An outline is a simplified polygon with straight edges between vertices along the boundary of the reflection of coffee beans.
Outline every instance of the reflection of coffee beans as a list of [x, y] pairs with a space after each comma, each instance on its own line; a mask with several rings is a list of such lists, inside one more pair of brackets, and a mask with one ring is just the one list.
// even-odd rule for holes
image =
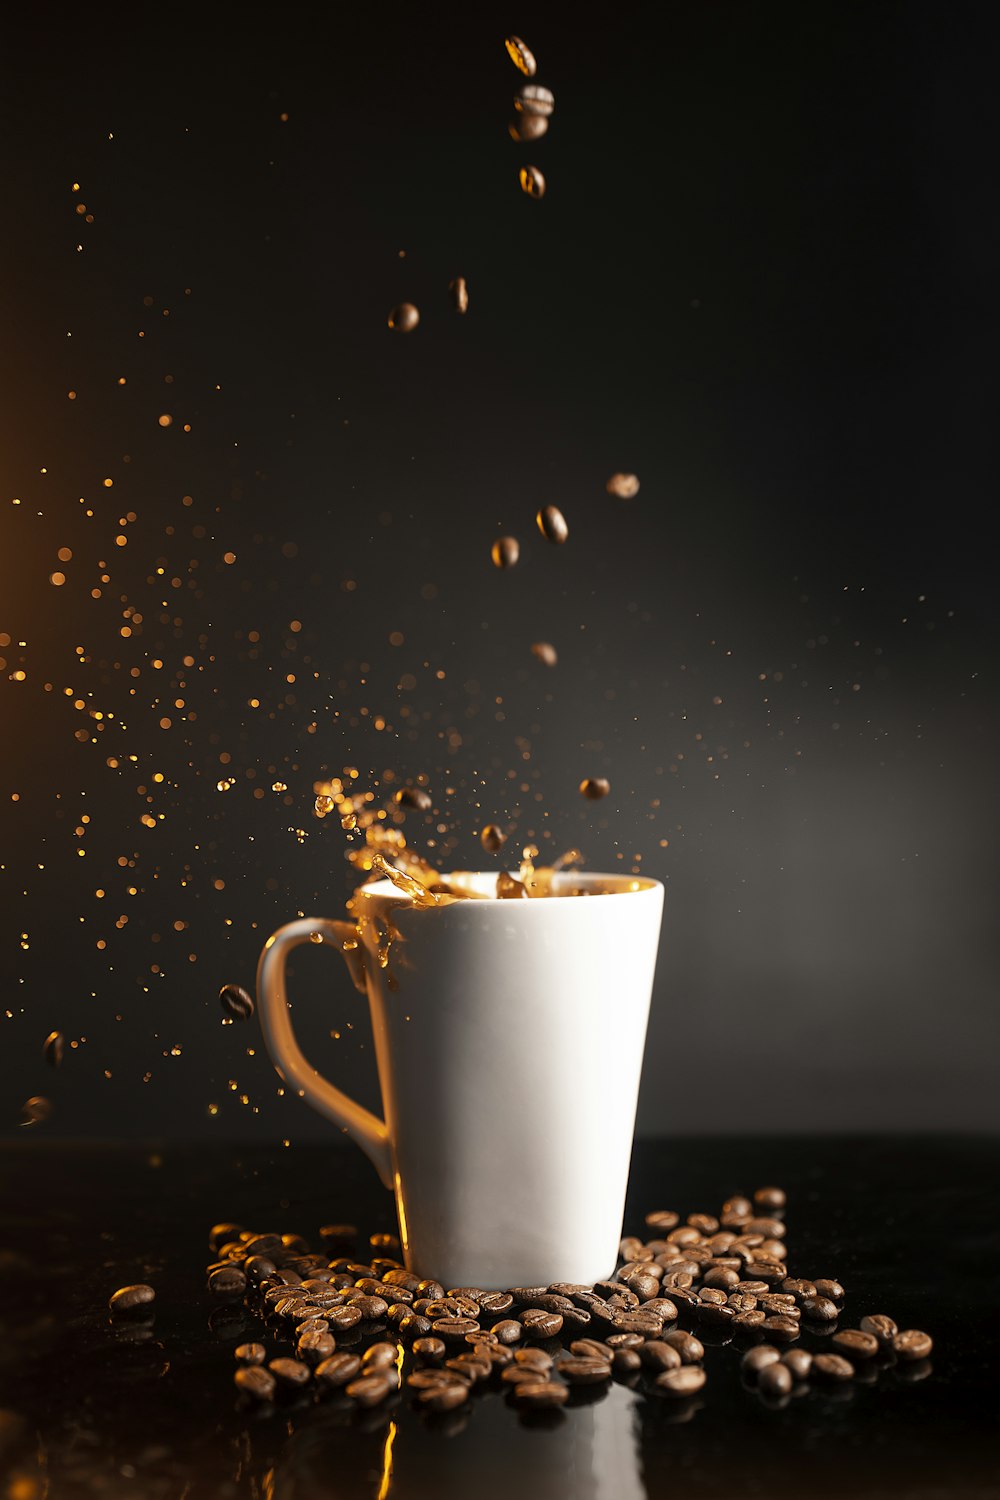
[[550, 126], [547, 116], [536, 114], [520, 114], [510, 122], [508, 129], [513, 140], [519, 143], [527, 143], [538, 139], [544, 135]]
[[568, 526], [561, 511], [555, 505], [549, 505], [539, 509], [536, 515], [536, 523], [543, 537], [548, 541], [557, 545], [565, 542], [568, 537]]
[[551, 116], [554, 109], [554, 97], [551, 91], [542, 85], [531, 83], [525, 83], [514, 98], [514, 107], [520, 113], [528, 115]]
[[519, 174], [520, 185], [524, 193], [533, 199], [540, 199], [546, 191], [546, 183], [543, 175], [536, 167], [529, 165], [521, 168]]
[[505, 45], [509, 56], [521, 73], [528, 77], [534, 76], [536, 69], [536, 60], [527, 45], [517, 36], [512, 35], [506, 39]]
[[420, 319], [419, 309], [411, 303], [403, 303], [393, 308], [388, 317], [388, 325], [391, 330], [406, 333], [413, 331], [418, 326]]

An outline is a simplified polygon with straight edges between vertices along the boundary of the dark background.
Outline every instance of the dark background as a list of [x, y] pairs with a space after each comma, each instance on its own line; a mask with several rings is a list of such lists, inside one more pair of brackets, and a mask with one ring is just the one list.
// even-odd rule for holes
[[[995, 454], [996, 111], [988, 6], [703, 3], [610, 9], [592, 23], [570, 8], [277, 7], [260, 23], [245, 8], [50, 10], [12, 23], [3, 68], [3, 402], [0, 406], [0, 840], [0, 1126], [14, 1135], [28, 1095], [53, 1101], [45, 1135], [240, 1136], [294, 1142], [329, 1130], [301, 1104], [281, 1097], [255, 1025], [222, 1025], [219, 984], [251, 982], [261, 941], [296, 912], [338, 914], [353, 884], [339, 827], [312, 818], [313, 782], [351, 765], [380, 798], [401, 778], [427, 775], [438, 811], [408, 829], [444, 866], [483, 864], [476, 831], [494, 820], [553, 854], [578, 844], [590, 869], [639, 869], [667, 883], [667, 905], [638, 1126], [649, 1132], [996, 1127], [997, 1015]], [[295, 967], [298, 1021], [314, 1062], [371, 1102], [375, 1085], [364, 1005], [326, 955], [308, 952]], [[511, 29], [526, 37], [558, 102], [548, 136], [527, 149], [506, 134], [518, 77], [501, 44]], [[533, 531], [535, 509], [560, 504], [572, 535], [557, 551]], [[498, 573], [488, 548], [506, 530], [522, 539], [519, 567]], [[423, 312], [414, 335], [389, 333], [387, 311], [406, 298]], [[521, 196], [516, 169], [531, 160], [547, 175], [543, 202]], [[603, 489], [614, 469], [640, 475], [639, 497], [623, 504]], [[612, 796], [592, 805], [575, 791], [583, 775], [608, 775]], [[52, 1027], [74, 1044], [55, 1074], [41, 1053]], [[471, 288], [466, 318], [450, 309], [447, 283], [461, 273]], [[551, 671], [529, 653], [538, 639], [560, 651]]]

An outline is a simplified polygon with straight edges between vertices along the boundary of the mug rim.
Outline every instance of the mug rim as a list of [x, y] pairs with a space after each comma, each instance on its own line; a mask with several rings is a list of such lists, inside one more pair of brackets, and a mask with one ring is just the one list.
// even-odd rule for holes
[[[589, 901], [615, 900], [623, 896], [649, 896], [657, 892], [664, 894], [664, 883], [649, 876], [636, 876], [610, 872], [566, 870], [557, 874], [556, 879], [563, 877], [568, 881], [613, 883], [621, 889], [600, 889], [586, 893]], [[553, 902], [561, 903], [582, 898], [572, 892], [513, 902], [494, 898], [465, 900], [438, 908], [444, 912], [453, 904], [460, 905], [463, 912], [477, 909], [510, 911], [550, 907]], [[412, 898], [398, 888], [386, 877], [356, 887], [354, 896], [409, 908], [415, 907]], [[495, 881], [498, 871], [454, 871], [451, 878], [481, 881]]]

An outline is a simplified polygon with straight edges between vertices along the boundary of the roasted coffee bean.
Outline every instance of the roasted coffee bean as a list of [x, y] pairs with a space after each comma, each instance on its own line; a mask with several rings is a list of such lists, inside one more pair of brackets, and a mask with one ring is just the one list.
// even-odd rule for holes
[[371, 1345], [366, 1349], [362, 1357], [362, 1362], [366, 1373], [370, 1373], [376, 1370], [395, 1366], [398, 1354], [397, 1346], [387, 1341], [382, 1341]]
[[447, 1383], [443, 1382], [419, 1392], [418, 1399], [420, 1406], [436, 1412], [451, 1411], [461, 1406], [468, 1400], [469, 1386], [461, 1380], [452, 1380]]
[[530, 1368], [535, 1371], [547, 1372], [552, 1368], [553, 1358], [548, 1352], [537, 1347], [530, 1346], [516, 1351], [514, 1358], [517, 1366]]
[[544, 1339], [554, 1337], [563, 1329], [563, 1317], [560, 1313], [550, 1312], [536, 1308], [527, 1308], [522, 1315], [520, 1320], [525, 1333], [529, 1337], [537, 1339]]
[[218, 1254], [221, 1246], [238, 1240], [240, 1235], [243, 1231], [243, 1226], [229, 1222], [220, 1222], [212, 1227], [208, 1236], [209, 1247], [214, 1254]]
[[47, 1037], [43, 1045], [43, 1053], [47, 1064], [53, 1068], [58, 1068], [63, 1060], [65, 1048], [65, 1042], [63, 1034], [58, 1031], [52, 1031]]
[[757, 1254], [781, 1261], [786, 1256], [787, 1252], [785, 1244], [782, 1240], [775, 1238], [765, 1239], [759, 1249]]
[[350, 1223], [321, 1225], [319, 1232], [321, 1238], [328, 1249], [338, 1246], [347, 1246], [355, 1243], [358, 1238], [358, 1228]]
[[366, 1408], [381, 1404], [397, 1387], [396, 1380], [384, 1373], [378, 1373], [369, 1375], [363, 1375], [347, 1384], [345, 1393], [359, 1405]]
[[625, 1375], [631, 1374], [640, 1368], [641, 1364], [639, 1353], [634, 1348], [618, 1348], [613, 1351], [613, 1373]]
[[222, 986], [219, 992], [219, 1000], [226, 1015], [235, 1020], [246, 1020], [253, 1016], [255, 1008], [254, 1000], [250, 993], [240, 985], [234, 984], [227, 984]]
[[527, 77], [533, 77], [536, 71], [536, 60], [527, 45], [516, 35], [510, 35], [504, 43], [508, 54], [519, 71]]
[[326, 1334], [329, 1330], [329, 1321], [323, 1317], [316, 1315], [311, 1315], [296, 1324], [296, 1335], [300, 1338], [306, 1335], [314, 1333]]
[[697, 1315], [700, 1321], [712, 1327], [724, 1327], [733, 1323], [736, 1316], [734, 1309], [725, 1304], [703, 1303], [697, 1308]]
[[543, 537], [552, 544], [560, 545], [568, 539], [568, 526], [561, 511], [555, 505], [548, 505], [539, 509], [536, 515], [536, 524]]
[[609, 1380], [611, 1376], [611, 1365], [609, 1361], [601, 1357], [567, 1355], [557, 1359], [556, 1368], [561, 1377], [572, 1385], [585, 1384], [595, 1384]]
[[342, 1332], [362, 1322], [362, 1314], [360, 1309], [352, 1304], [328, 1309], [327, 1320], [334, 1330]]
[[260, 1401], [270, 1401], [275, 1394], [275, 1377], [259, 1365], [241, 1367], [235, 1371], [234, 1382], [239, 1390]]
[[795, 1381], [800, 1382], [807, 1380], [810, 1373], [813, 1357], [811, 1353], [801, 1348], [792, 1348], [785, 1351], [782, 1355], [782, 1363], [788, 1367], [792, 1374]]
[[733, 1289], [735, 1292], [746, 1293], [756, 1296], [768, 1294], [769, 1290], [769, 1284], [762, 1281], [750, 1279], [745, 1279], [736, 1283]]
[[444, 1296], [444, 1288], [441, 1283], [432, 1279], [424, 1279], [419, 1282], [415, 1290], [416, 1296], [421, 1298], [436, 1299], [440, 1298]]
[[778, 1362], [782, 1357], [781, 1352], [773, 1346], [768, 1344], [760, 1344], [747, 1351], [741, 1359], [741, 1369], [750, 1376], [756, 1375], [768, 1365]]
[[387, 1311], [389, 1305], [386, 1299], [380, 1296], [362, 1294], [358, 1297], [351, 1300], [350, 1305], [357, 1309], [365, 1320], [374, 1321], [383, 1317]]
[[446, 1346], [443, 1340], [433, 1335], [426, 1335], [416, 1339], [412, 1346], [413, 1352], [420, 1360], [438, 1363], [444, 1358], [446, 1351]]
[[707, 1236], [715, 1233], [719, 1228], [719, 1222], [715, 1217], [702, 1213], [691, 1213], [687, 1219], [687, 1225], [699, 1231], [702, 1235]]
[[407, 1311], [397, 1324], [398, 1330], [402, 1336], [419, 1340], [430, 1334], [432, 1327], [432, 1320], [420, 1315]]
[[[616, 1332], [608, 1335], [605, 1341], [610, 1349], [615, 1350], [624, 1348], [635, 1349], [641, 1348], [645, 1341], [640, 1333]], [[665, 1335], [665, 1341], [669, 1341], [669, 1335]]]
[[617, 1314], [615, 1321], [615, 1327], [620, 1331], [641, 1333], [647, 1336], [657, 1337], [662, 1332], [664, 1319], [658, 1314], [652, 1313], [644, 1307], [634, 1311], [623, 1311]]
[[643, 1305], [643, 1310], [658, 1315], [664, 1323], [676, 1321], [679, 1313], [675, 1302], [672, 1298], [664, 1296], [658, 1296], [651, 1299]]
[[752, 1309], [743, 1311], [735, 1312], [733, 1323], [734, 1330], [740, 1330], [744, 1331], [757, 1329], [763, 1326], [767, 1316], [761, 1309]]
[[798, 1299], [805, 1297], [812, 1297], [817, 1295], [815, 1284], [808, 1280], [801, 1278], [786, 1278], [781, 1284], [781, 1292], [794, 1295]]
[[277, 1270], [275, 1263], [266, 1256], [255, 1255], [248, 1258], [244, 1265], [245, 1274], [252, 1283], [258, 1284], [266, 1278], [272, 1275]]
[[845, 1290], [838, 1281], [826, 1279], [815, 1279], [817, 1295], [828, 1298], [835, 1302], [843, 1301], [846, 1295]]
[[584, 1338], [573, 1341], [570, 1345], [570, 1352], [576, 1356], [592, 1358], [603, 1358], [610, 1363], [612, 1352], [607, 1345], [595, 1339], [589, 1338]]
[[895, 1321], [888, 1316], [875, 1314], [863, 1317], [860, 1321], [860, 1329], [865, 1332], [873, 1334], [883, 1347], [890, 1346], [898, 1331]]
[[416, 329], [420, 320], [420, 312], [414, 304], [406, 302], [395, 306], [390, 312], [387, 320], [388, 326], [391, 330], [403, 333], [408, 333]]
[[315, 1378], [330, 1386], [337, 1387], [345, 1385], [357, 1376], [361, 1367], [361, 1360], [355, 1353], [339, 1352], [321, 1362], [315, 1369]]
[[519, 1402], [535, 1408], [549, 1408], [564, 1405], [568, 1398], [569, 1392], [567, 1385], [542, 1380], [518, 1382], [514, 1387], [513, 1396]]
[[830, 1340], [831, 1345], [839, 1352], [850, 1358], [865, 1360], [873, 1357], [879, 1352], [879, 1342], [874, 1334], [854, 1329], [846, 1329], [833, 1334]]
[[933, 1346], [933, 1341], [930, 1335], [920, 1330], [911, 1329], [899, 1332], [892, 1338], [892, 1348], [898, 1358], [904, 1361], [915, 1361], [925, 1359], [931, 1353]]
[[506, 1386], [515, 1386], [520, 1383], [531, 1382], [546, 1378], [546, 1372], [535, 1370], [527, 1366], [512, 1363], [502, 1371], [500, 1377], [502, 1384]]
[[659, 1295], [660, 1287], [657, 1277], [648, 1273], [636, 1272], [629, 1276], [626, 1283], [629, 1289], [639, 1298], [640, 1302], [646, 1302]]
[[486, 1354], [477, 1356], [472, 1350], [445, 1360], [446, 1367], [453, 1373], [474, 1383], [484, 1381], [489, 1378], [492, 1373], [492, 1364]]
[[684, 1365], [679, 1368], [664, 1371], [656, 1377], [654, 1382], [656, 1389], [667, 1395], [678, 1398], [689, 1396], [703, 1388], [706, 1379], [704, 1370], [698, 1365]]
[[487, 852], [493, 853], [497, 852], [503, 847], [507, 840], [506, 834], [495, 824], [486, 824], [480, 832], [480, 843]]
[[155, 1290], [147, 1284], [135, 1284], [121, 1287], [113, 1293], [109, 1300], [109, 1307], [112, 1313], [118, 1315], [132, 1313], [151, 1304], [155, 1299]]
[[700, 1303], [700, 1297], [692, 1288], [678, 1285], [670, 1285], [668, 1289], [672, 1300], [689, 1308], [696, 1308]]
[[531, 198], [538, 199], [544, 196], [546, 189], [546, 184], [544, 176], [538, 168], [532, 165], [527, 165], [520, 168], [519, 173], [519, 180], [522, 191]]
[[710, 1288], [723, 1289], [728, 1293], [734, 1289], [741, 1279], [737, 1271], [730, 1268], [713, 1268], [706, 1273], [703, 1279], [703, 1288]]
[[784, 1243], [785, 1227], [782, 1220], [771, 1217], [753, 1217], [744, 1227], [744, 1234], [761, 1235], [765, 1241], [775, 1240], [779, 1241], [778, 1254], [784, 1253]]
[[[608, 480], [606, 486], [607, 492], [616, 498], [624, 500], [633, 499], [638, 492], [640, 487], [638, 478], [634, 474], [622, 473], [615, 473]], [[749, 1203], [746, 1209], [750, 1209]]]
[[662, 1278], [661, 1286], [672, 1293], [676, 1289], [691, 1289], [697, 1272], [677, 1270], [675, 1271], [667, 1271]]
[[833, 1322], [838, 1318], [839, 1312], [834, 1302], [824, 1294], [802, 1298], [800, 1306], [803, 1315], [814, 1322]]
[[703, 1305], [725, 1305], [727, 1301], [727, 1292], [715, 1287], [707, 1286], [703, 1286], [699, 1293]]
[[695, 1246], [700, 1242], [701, 1238], [700, 1232], [689, 1224], [685, 1224], [669, 1231], [666, 1237], [669, 1243], [680, 1246]]
[[586, 800], [599, 800], [608, 795], [611, 789], [609, 780], [602, 777], [585, 778], [580, 784], [579, 792]]
[[800, 1316], [800, 1311], [793, 1295], [769, 1293], [759, 1297], [758, 1304], [763, 1310], [769, 1313], [791, 1316], [796, 1318]]
[[500, 1342], [505, 1345], [511, 1345], [518, 1342], [524, 1336], [524, 1330], [520, 1321], [513, 1319], [505, 1319], [493, 1325], [492, 1331]]
[[250, 1235], [243, 1243], [244, 1252], [248, 1256], [261, 1255], [271, 1257], [287, 1249], [279, 1235], [267, 1233]]
[[710, 1236], [708, 1243], [715, 1257], [725, 1254], [736, 1239], [736, 1235], [730, 1230], [721, 1230]]
[[663, 1370], [678, 1368], [683, 1362], [679, 1351], [672, 1345], [662, 1340], [649, 1340], [636, 1351], [642, 1364], [652, 1369]]
[[744, 1313], [753, 1311], [756, 1307], [757, 1299], [753, 1294], [733, 1292], [728, 1296], [728, 1305], [733, 1308], [734, 1313]]
[[280, 1245], [292, 1255], [308, 1257], [311, 1259], [310, 1245], [304, 1237], [294, 1233], [289, 1232], [280, 1234]]
[[454, 1371], [441, 1368], [428, 1368], [424, 1367], [412, 1372], [406, 1378], [406, 1386], [418, 1390], [427, 1389], [444, 1384], [452, 1383], [459, 1378]]
[[534, 115], [521, 113], [510, 121], [508, 128], [511, 138], [519, 143], [525, 143], [539, 139], [546, 133], [549, 127], [549, 119], [543, 115]]
[[301, 1361], [284, 1357], [280, 1357], [271, 1360], [268, 1365], [268, 1369], [282, 1382], [291, 1386], [300, 1386], [306, 1384], [311, 1376], [310, 1366]]
[[520, 549], [517, 539], [512, 536], [503, 536], [496, 539], [492, 545], [491, 552], [492, 561], [497, 568], [504, 569], [514, 566], [518, 561]]
[[814, 1356], [812, 1363], [812, 1373], [826, 1379], [837, 1382], [842, 1382], [852, 1379], [854, 1372], [853, 1365], [845, 1358], [836, 1354], [819, 1354]]
[[760, 1211], [769, 1214], [784, 1210], [786, 1206], [786, 1194], [780, 1187], [772, 1186], [765, 1186], [755, 1190], [753, 1196], [754, 1205]]
[[574, 1305], [569, 1298], [546, 1291], [524, 1299], [523, 1305], [528, 1308], [561, 1314], [575, 1310]]
[[314, 1330], [303, 1334], [297, 1339], [296, 1352], [299, 1358], [311, 1363], [318, 1363], [330, 1357], [335, 1352], [336, 1342], [333, 1336], [328, 1331]]
[[538, 641], [533, 643], [530, 648], [533, 655], [546, 666], [553, 667], [557, 665], [558, 655], [551, 643]]
[[395, 1268], [386, 1271], [383, 1277], [383, 1285], [392, 1286], [414, 1294], [421, 1285], [421, 1279], [414, 1274], [402, 1268]]
[[745, 1268], [749, 1276], [762, 1280], [768, 1283], [769, 1288], [781, 1282], [787, 1276], [787, 1266], [782, 1262], [765, 1260], [756, 1257], [745, 1263]]
[[791, 1390], [794, 1378], [791, 1370], [781, 1362], [769, 1364], [761, 1371], [758, 1377], [758, 1389], [763, 1396], [770, 1397], [779, 1397], [787, 1395]]
[[799, 1337], [800, 1332], [799, 1323], [796, 1319], [783, 1315], [773, 1315], [768, 1317], [759, 1325], [762, 1332], [773, 1340], [781, 1342], [790, 1342]]
[[526, 83], [519, 90], [514, 99], [514, 106], [518, 113], [528, 115], [551, 116], [554, 109], [554, 97], [551, 91], [542, 85]]
[[481, 1312], [490, 1316], [501, 1316], [510, 1310], [513, 1305], [513, 1298], [509, 1293], [501, 1291], [494, 1292], [484, 1292], [478, 1300]]
[[[470, 1318], [457, 1316], [445, 1316], [432, 1321], [432, 1331], [447, 1342], [461, 1342], [468, 1333], [478, 1331], [480, 1326], [476, 1320]], [[543, 1313], [539, 1316], [548, 1316]]]
[[677, 1226], [679, 1222], [679, 1215], [673, 1211], [659, 1210], [647, 1214], [644, 1221], [647, 1227], [657, 1233], [665, 1234]]
[[259, 1343], [243, 1343], [234, 1348], [234, 1356], [237, 1360], [250, 1365], [262, 1364], [266, 1358], [266, 1351], [265, 1346]]
[[682, 1330], [674, 1330], [663, 1335], [663, 1341], [677, 1350], [681, 1357], [682, 1363], [686, 1365], [698, 1363], [704, 1359], [704, 1346], [695, 1336]]
[[474, 1349], [483, 1349], [490, 1346], [497, 1346], [500, 1342], [491, 1330], [481, 1330], [470, 1333], [465, 1336], [464, 1342]]

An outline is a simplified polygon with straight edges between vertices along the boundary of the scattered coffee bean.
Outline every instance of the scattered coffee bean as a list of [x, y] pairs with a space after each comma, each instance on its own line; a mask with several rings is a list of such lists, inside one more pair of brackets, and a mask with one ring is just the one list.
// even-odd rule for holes
[[533, 77], [536, 71], [536, 61], [530, 50], [519, 37], [512, 35], [505, 40], [505, 46], [508, 54], [519, 71], [527, 77]]
[[463, 1341], [466, 1334], [479, 1330], [480, 1324], [475, 1320], [470, 1318], [457, 1316], [445, 1316], [435, 1320], [432, 1324], [432, 1331], [447, 1342], [451, 1343]]
[[782, 1362], [790, 1370], [795, 1381], [800, 1382], [807, 1380], [811, 1369], [813, 1358], [812, 1354], [801, 1348], [792, 1348], [785, 1351], [781, 1356]]
[[705, 1385], [706, 1378], [704, 1369], [697, 1365], [690, 1364], [676, 1369], [664, 1371], [655, 1378], [655, 1387], [669, 1396], [681, 1398], [694, 1394]]
[[873, 1334], [883, 1347], [890, 1346], [898, 1331], [895, 1321], [886, 1315], [867, 1315], [860, 1320], [860, 1327], [862, 1331]]
[[302, 1361], [285, 1357], [279, 1357], [269, 1361], [268, 1368], [279, 1381], [291, 1386], [301, 1386], [307, 1383], [311, 1377], [310, 1367]]
[[766, 1366], [760, 1373], [758, 1377], [758, 1389], [762, 1395], [770, 1397], [780, 1397], [788, 1394], [793, 1386], [793, 1373], [785, 1364], [778, 1362]]
[[343, 1332], [363, 1321], [361, 1311], [357, 1306], [349, 1305], [328, 1309], [327, 1320], [333, 1330]]
[[734, 1310], [733, 1325], [734, 1329], [743, 1331], [759, 1329], [765, 1323], [767, 1315], [761, 1309], [754, 1309], [739, 1311]]
[[610, 783], [606, 778], [595, 777], [593, 778], [586, 778], [580, 783], [579, 792], [585, 798], [591, 800], [599, 800], [610, 793]]
[[618, 1348], [613, 1351], [613, 1373], [628, 1375], [638, 1370], [641, 1366], [640, 1355], [636, 1349], [628, 1348]]
[[595, 1339], [589, 1338], [578, 1339], [570, 1343], [570, 1352], [577, 1356], [603, 1359], [609, 1363], [612, 1356], [612, 1350], [605, 1344]]
[[846, 1356], [857, 1359], [866, 1359], [874, 1357], [879, 1352], [879, 1342], [874, 1334], [860, 1330], [846, 1329], [833, 1334], [830, 1340], [831, 1345]]
[[513, 1305], [513, 1298], [507, 1291], [484, 1292], [478, 1299], [479, 1305], [482, 1312], [491, 1316], [500, 1316], [506, 1313]]
[[507, 837], [496, 824], [486, 824], [480, 834], [480, 841], [482, 846], [487, 852], [494, 853], [499, 851], [507, 841]]
[[771, 1339], [781, 1342], [791, 1342], [799, 1337], [800, 1329], [798, 1320], [784, 1315], [773, 1315], [768, 1317], [759, 1325], [762, 1332]]
[[275, 1391], [275, 1377], [259, 1365], [239, 1367], [234, 1373], [234, 1383], [238, 1389], [259, 1401], [271, 1401]]
[[366, 1373], [372, 1373], [376, 1370], [395, 1367], [398, 1355], [397, 1345], [383, 1340], [369, 1346], [364, 1353], [362, 1361]]
[[839, 1311], [833, 1301], [825, 1295], [817, 1295], [815, 1296], [802, 1298], [800, 1303], [802, 1314], [807, 1318], [815, 1322], [833, 1322], [839, 1317]]
[[468, 1400], [469, 1387], [463, 1380], [455, 1379], [432, 1386], [419, 1392], [418, 1399], [420, 1406], [436, 1412], [451, 1411], [464, 1404]]
[[327, 1331], [315, 1330], [304, 1333], [300, 1336], [296, 1345], [296, 1352], [300, 1359], [313, 1363], [318, 1363], [327, 1359], [335, 1353], [336, 1345], [334, 1337]]
[[514, 106], [519, 114], [549, 117], [554, 111], [554, 96], [548, 88], [538, 84], [525, 83], [514, 97]]
[[828, 1298], [835, 1302], [843, 1301], [846, 1295], [845, 1290], [841, 1284], [835, 1280], [821, 1279], [815, 1279], [816, 1291], [819, 1296]]
[[503, 536], [496, 539], [493, 544], [491, 550], [492, 561], [497, 568], [502, 569], [513, 567], [518, 562], [520, 549], [517, 539], [512, 536]]
[[647, 1214], [644, 1221], [647, 1227], [659, 1233], [665, 1234], [676, 1227], [679, 1222], [679, 1215], [675, 1212], [664, 1210], [658, 1210]]
[[315, 1370], [315, 1378], [332, 1387], [339, 1387], [345, 1385], [357, 1376], [361, 1368], [361, 1360], [357, 1355], [345, 1352], [339, 1352], [319, 1363]]
[[564, 543], [568, 537], [568, 526], [561, 511], [555, 505], [548, 505], [539, 509], [536, 515], [536, 523], [541, 534], [549, 542], [558, 545]]
[[549, 127], [549, 119], [543, 115], [522, 113], [510, 121], [508, 128], [511, 138], [518, 143], [527, 143], [541, 138], [547, 131]]
[[208, 1286], [213, 1295], [222, 1298], [233, 1298], [242, 1296], [246, 1289], [247, 1279], [243, 1271], [236, 1266], [223, 1266], [212, 1272], [208, 1279]]
[[418, 1341], [431, 1332], [432, 1320], [420, 1315], [407, 1311], [405, 1315], [400, 1319], [397, 1325], [400, 1334], [408, 1338], [414, 1338]]
[[572, 1385], [579, 1384], [594, 1384], [609, 1380], [611, 1375], [611, 1364], [607, 1359], [590, 1356], [567, 1355], [556, 1361], [556, 1368], [561, 1376]]
[[[639, 480], [634, 474], [620, 473], [615, 473], [608, 480], [606, 486], [607, 492], [616, 498], [625, 500], [634, 498], [640, 487]], [[750, 1212], [752, 1206], [747, 1202], [746, 1213]], [[738, 1200], [744, 1202], [747, 1200]]]
[[933, 1347], [933, 1341], [930, 1335], [919, 1330], [910, 1329], [899, 1332], [892, 1338], [892, 1348], [899, 1359], [906, 1361], [913, 1361], [922, 1360], [929, 1356]]
[[155, 1300], [155, 1290], [147, 1284], [135, 1284], [120, 1288], [113, 1293], [109, 1300], [109, 1308], [113, 1314], [127, 1314], [149, 1305]]
[[664, 1342], [676, 1349], [680, 1355], [683, 1364], [687, 1365], [701, 1362], [704, 1358], [704, 1346], [694, 1335], [682, 1330], [674, 1330], [663, 1335]]
[[539, 199], [544, 196], [546, 189], [546, 184], [544, 176], [537, 167], [530, 165], [519, 168], [519, 180], [522, 191], [531, 198]]
[[741, 1369], [749, 1375], [759, 1374], [765, 1367], [782, 1359], [781, 1351], [769, 1344], [760, 1344], [751, 1349], [744, 1354], [741, 1361]]
[[518, 1342], [524, 1335], [524, 1330], [520, 1321], [513, 1319], [507, 1319], [494, 1324], [492, 1331], [503, 1345], [511, 1345]]
[[769, 1214], [784, 1210], [786, 1206], [786, 1194], [780, 1187], [772, 1186], [765, 1186], [755, 1190], [753, 1196], [754, 1205], [757, 1209]]
[[266, 1351], [265, 1346], [259, 1343], [244, 1343], [237, 1346], [234, 1350], [234, 1358], [244, 1363], [253, 1365], [262, 1364], [266, 1358]]
[[449, 289], [454, 307], [460, 314], [464, 314], [468, 311], [469, 299], [467, 283], [464, 277], [458, 276], [449, 283]]
[[644, 1344], [636, 1351], [641, 1362], [648, 1367], [659, 1371], [679, 1368], [683, 1362], [679, 1350], [672, 1345], [662, 1340], [650, 1340]]
[[65, 1044], [63, 1034], [58, 1031], [52, 1031], [47, 1037], [43, 1045], [43, 1051], [45, 1060], [50, 1067], [57, 1068], [61, 1065], [64, 1056]]
[[812, 1363], [812, 1373], [836, 1382], [842, 1382], [852, 1379], [854, 1372], [854, 1366], [845, 1358], [836, 1354], [824, 1354], [814, 1355]]
[[388, 317], [388, 326], [391, 330], [403, 333], [408, 333], [416, 329], [420, 320], [419, 311], [415, 305], [409, 302], [400, 304], [392, 309]]
[[560, 1313], [548, 1312], [542, 1309], [528, 1308], [522, 1315], [520, 1321], [526, 1335], [532, 1338], [543, 1339], [554, 1337], [560, 1332], [563, 1326], [563, 1317]]
[[800, 1278], [785, 1278], [781, 1285], [782, 1292], [790, 1294], [799, 1299], [806, 1297], [813, 1297], [818, 1294], [814, 1283], [808, 1280]]
[[383, 1372], [370, 1375], [363, 1375], [347, 1384], [346, 1393], [349, 1397], [363, 1407], [370, 1407], [380, 1404], [397, 1388], [396, 1381]]
[[569, 1393], [568, 1386], [539, 1379], [531, 1381], [520, 1381], [515, 1384], [513, 1393], [516, 1400], [531, 1407], [546, 1408], [561, 1406], [567, 1401]]

